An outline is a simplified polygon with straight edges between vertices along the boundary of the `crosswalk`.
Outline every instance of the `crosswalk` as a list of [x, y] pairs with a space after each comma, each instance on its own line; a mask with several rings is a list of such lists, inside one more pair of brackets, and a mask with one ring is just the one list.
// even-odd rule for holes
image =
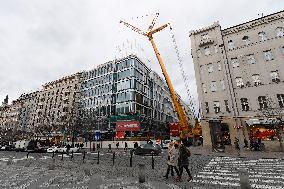
[[248, 174], [249, 182], [252, 188], [271, 189], [284, 189], [284, 160], [280, 159], [269, 159], [247, 160], [239, 158], [223, 157], [215, 157], [199, 172], [194, 177], [193, 182], [197, 184], [201, 184], [220, 185], [226, 187], [232, 188], [236, 188], [240, 187], [240, 170], [246, 170]]

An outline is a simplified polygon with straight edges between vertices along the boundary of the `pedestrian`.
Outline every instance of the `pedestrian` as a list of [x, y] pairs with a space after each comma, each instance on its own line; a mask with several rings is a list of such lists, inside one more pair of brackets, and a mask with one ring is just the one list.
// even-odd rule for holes
[[125, 146], [124, 150], [127, 151], [128, 147], [128, 143], [126, 142], [125, 141]]
[[108, 147], [108, 152], [112, 152], [111, 149], [111, 144], [109, 142]]
[[235, 138], [235, 142], [234, 140], [235, 148], [237, 151], [239, 157], [240, 155], [240, 151], [239, 140], [236, 136]]
[[[179, 154], [179, 145], [175, 143], [174, 145], [169, 152], [169, 156], [168, 165], [171, 167], [168, 169], [174, 169], [177, 175], [177, 178], [175, 179], [179, 180], [179, 172], [177, 166]], [[168, 170], [167, 173], [164, 177], [167, 179], [168, 177]]]
[[171, 175], [172, 177], [174, 176], [174, 172], [173, 168], [170, 164], [170, 159], [172, 151], [174, 145], [175, 144], [171, 141], [168, 146], [168, 154], [167, 158], [168, 162], [167, 160], [167, 166], [168, 164], [166, 175], [163, 176], [167, 179], [168, 179], [168, 176], [171, 171]]
[[192, 179], [192, 177], [188, 167], [189, 167], [189, 158], [191, 154], [188, 148], [183, 144], [180, 145], [179, 154], [178, 162], [179, 172], [179, 176], [177, 180], [178, 181], [180, 181], [182, 177], [183, 169], [185, 169], [188, 175], [188, 177], [187, 181], [191, 181]]
[[117, 150], [118, 150], [119, 144], [119, 142], [117, 142], [116, 145]]

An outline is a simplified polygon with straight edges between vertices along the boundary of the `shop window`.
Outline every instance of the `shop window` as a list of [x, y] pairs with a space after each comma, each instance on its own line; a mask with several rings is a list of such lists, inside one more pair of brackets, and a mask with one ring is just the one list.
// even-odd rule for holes
[[279, 105], [280, 108], [284, 108], [284, 94], [277, 94], [277, 97]]
[[259, 74], [256, 74], [252, 75], [252, 80], [254, 85], [257, 86], [261, 84], [260, 75]]
[[276, 28], [276, 36], [279, 37], [283, 37], [284, 35], [284, 31], [283, 27], [280, 27]]
[[250, 45], [251, 42], [248, 36], [244, 36], [242, 39], [242, 40], [246, 46]]
[[212, 81], [210, 85], [211, 92], [216, 92], [217, 90], [216, 81]]
[[260, 110], [267, 109], [268, 107], [267, 100], [266, 96], [259, 96], [258, 99]]
[[205, 47], [204, 49], [204, 53], [207, 57], [208, 56], [211, 54], [210, 49], [209, 47]]
[[247, 63], [250, 64], [255, 64], [256, 62], [256, 60], [254, 54], [251, 54], [246, 56], [247, 58]]
[[237, 58], [233, 58], [232, 57], [231, 62], [233, 68], [239, 67], [239, 62]]
[[227, 112], [231, 112], [230, 111], [228, 100], [224, 100], [225, 106]]
[[246, 98], [242, 98], [240, 99], [241, 103], [242, 111], [249, 111], [249, 106], [248, 99]]
[[208, 102], [205, 102], [205, 109], [207, 115], [209, 112], [209, 107]]
[[271, 50], [268, 50], [263, 52], [264, 53], [264, 57], [266, 61], [270, 61], [273, 60], [273, 55]]
[[236, 86], [241, 88], [244, 87], [243, 79], [241, 77], [237, 77], [235, 78]]
[[209, 63], [208, 66], [208, 73], [212, 73], [214, 70], [213, 64], [211, 63]]
[[231, 40], [228, 41], [228, 46], [229, 50], [231, 50], [235, 49], [235, 45], [233, 41]]
[[213, 104], [214, 111], [216, 114], [220, 112], [220, 105], [219, 101], [214, 101]]
[[271, 71], [270, 75], [271, 77], [272, 82], [278, 83], [279, 82], [280, 82], [279, 74], [278, 70], [274, 71]]
[[267, 40], [267, 36], [265, 32], [259, 32], [258, 35], [261, 41], [266, 41]]

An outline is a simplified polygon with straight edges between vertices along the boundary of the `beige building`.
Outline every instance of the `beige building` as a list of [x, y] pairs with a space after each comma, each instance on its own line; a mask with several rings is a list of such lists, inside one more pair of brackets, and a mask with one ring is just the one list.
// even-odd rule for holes
[[[212, 25], [198, 30], [191, 31], [190, 34], [193, 62], [194, 62], [199, 101], [202, 114], [202, 126], [205, 146], [217, 145], [220, 140], [226, 144], [233, 144], [235, 137], [242, 139], [256, 131], [249, 127], [253, 125], [258, 126], [263, 125], [268, 122], [262, 116], [262, 110], [273, 105], [274, 107], [279, 109], [284, 107], [284, 35], [284, 11], [282, 11], [225, 29], [221, 29], [220, 23], [216, 22]], [[239, 126], [243, 126], [244, 129], [235, 129]]]
[[47, 83], [43, 85], [43, 89], [38, 92], [37, 97], [35, 111], [36, 111], [35, 124], [35, 134], [39, 136], [41, 135], [45, 135], [48, 133], [51, 135], [62, 135], [65, 129], [66, 130], [70, 128], [75, 120], [77, 113], [80, 91], [80, 79], [81, 73], [77, 73], [72, 75], [64, 77], [60, 79]]

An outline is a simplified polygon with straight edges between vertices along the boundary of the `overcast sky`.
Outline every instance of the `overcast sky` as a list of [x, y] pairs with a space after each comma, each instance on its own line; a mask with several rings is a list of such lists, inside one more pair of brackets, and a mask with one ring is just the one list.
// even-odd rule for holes
[[[266, 15], [283, 10], [284, 6], [284, 0], [151, 0], [24, 0], [0, 0], [0, 102], [8, 94], [11, 100], [18, 98], [20, 94], [39, 90], [43, 84], [77, 72], [94, 68], [95, 66], [131, 53], [135, 53], [145, 61], [150, 68], [161, 74], [156, 58], [148, 40], [144, 37], [119, 24], [119, 20], [124, 20], [142, 29], [146, 28], [156, 12], [161, 13], [156, 26], [170, 22], [176, 39], [186, 72], [190, 80], [189, 84], [192, 89], [192, 94], [196, 101], [197, 97], [192, 59], [190, 53], [190, 40], [188, 35], [190, 30], [197, 29], [211, 24], [215, 21], [219, 21], [223, 29], [260, 17], [261, 13]], [[165, 29], [154, 36], [176, 90], [187, 103], [188, 99], [184, 89], [184, 84], [177, 61], [177, 57], [171, 39], [170, 29]]]

